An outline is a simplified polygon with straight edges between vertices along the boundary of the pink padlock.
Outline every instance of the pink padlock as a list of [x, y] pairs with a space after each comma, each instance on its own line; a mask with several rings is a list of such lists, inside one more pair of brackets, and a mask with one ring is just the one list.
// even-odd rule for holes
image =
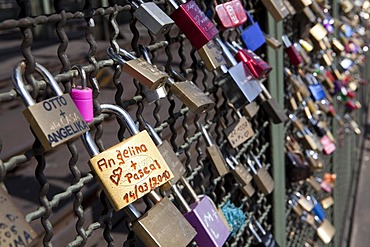
[[86, 73], [82, 66], [80, 65], [74, 65], [71, 69], [76, 69], [79, 73], [81, 77], [81, 82], [82, 86], [77, 86], [72, 83], [73, 87], [71, 91], [71, 97], [82, 116], [87, 123], [92, 121], [94, 117], [93, 106], [93, 98], [92, 89], [87, 87], [87, 78]]

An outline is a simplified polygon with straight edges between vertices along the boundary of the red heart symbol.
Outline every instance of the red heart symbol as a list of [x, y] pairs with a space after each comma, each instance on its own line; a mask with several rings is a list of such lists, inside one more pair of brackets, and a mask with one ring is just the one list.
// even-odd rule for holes
[[113, 170], [113, 175], [110, 176], [110, 179], [117, 187], [118, 185], [122, 174], [122, 170], [119, 166], [118, 168]]

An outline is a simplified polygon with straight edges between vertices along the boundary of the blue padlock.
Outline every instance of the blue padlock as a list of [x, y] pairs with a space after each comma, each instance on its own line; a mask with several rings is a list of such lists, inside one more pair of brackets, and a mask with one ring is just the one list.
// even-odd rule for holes
[[314, 213], [321, 221], [325, 219], [326, 218], [326, 214], [325, 211], [322, 206], [320, 202], [319, 203], [313, 195], [311, 195], [310, 198], [311, 201], [313, 202], [314, 206], [312, 210]]
[[254, 51], [261, 47], [266, 41], [263, 33], [258, 23], [254, 21], [252, 17], [249, 13], [250, 12], [246, 11], [247, 17], [248, 15], [248, 20], [250, 20], [251, 24], [244, 29], [242, 29], [241, 39], [245, 45], [249, 50]]
[[306, 74], [306, 79], [309, 84], [308, 87], [312, 97], [315, 101], [319, 101], [325, 98], [326, 98], [326, 94], [324, 88], [322, 84], [318, 82], [316, 78], [311, 74]]

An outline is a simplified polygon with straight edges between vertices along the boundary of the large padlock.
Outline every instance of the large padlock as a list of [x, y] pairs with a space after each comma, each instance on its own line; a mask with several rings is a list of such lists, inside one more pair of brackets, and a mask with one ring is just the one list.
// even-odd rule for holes
[[217, 209], [214, 203], [208, 196], [204, 195], [199, 197], [186, 179], [184, 177], [180, 180], [186, 190], [190, 195], [194, 202], [189, 205], [184, 199], [179, 191], [174, 190], [174, 195], [181, 205], [185, 210], [184, 216], [195, 229], [198, 233], [194, 239], [199, 247], [221, 247], [225, 242], [230, 234], [229, 227], [223, 219], [225, 217], [221, 215], [221, 211]]
[[196, 84], [191, 81], [187, 80], [186, 78], [176, 71], [172, 69], [172, 73], [175, 78], [180, 81], [176, 81], [171, 77], [166, 81], [170, 88], [168, 89], [182, 102], [193, 112], [196, 114], [200, 114], [208, 111], [213, 108], [215, 104]]
[[231, 168], [232, 173], [237, 182], [241, 185], [241, 190], [247, 197], [251, 197], [255, 194], [255, 189], [252, 184], [252, 179], [253, 179], [252, 175], [248, 172], [247, 168], [237, 160], [234, 156], [230, 156], [230, 158], [226, 158], [226, 160], [228, 164]]
[[[256, 220], [253, 217], [251, 221], [248, 225], [249, 228], [253, 235], [257, 240], [258, 244], [254, 246], [259, 247], [279, 247], [279, 245], [274, 238], [273, 234], [271, 232], [264, 230], [260, 223]], [[254, 227], [257, 226], [257, 228]]]
[[188, 1], [184, 0], [181, 0], [181, 6], [174, 0], [169, 0], [169, 2], [175, 10], [169, 16], [174, 20], [176, 24], [189, 40], [194, 47], [198, 50], [218, 34], [218, 30], [211, 20], [210, 20], [193, 0]]
[[111, 46], [107, 50], [108, 55], [115, 61], [122, 65], [122, 70], [140, 82], [145, 86], [150, 89], [155, 89], [160, 87], [164, 85], [168, 78], [168, 74], [160, 70], [155, 66], [149, 63], [145, 60], [141, 58], [138, 58], [133, 55], [120, 47], [118, 55]]
[[41, 102], [35, 103], [29, 92], [28, 92], [23, 80], [23, 76], [26, 66], [25, 62], [21, 60], [14, 68], [12, 78], [15, 89], [27, 107], [23, 112], [33, 131], [46, 151], [77, 137], [89, 130], [89, 127], [84, 120], [69, 94], [64, 94], [57, 82], [49, 71], [38, 63], [36, 63], [36, 70], [50, 85], [53, 91], [56, 96], [46, 99]]
[[204, 64], [204, 65], [208, 71], [213, 71], [217, 69], [222, 65], [225, 65], [226, 63], [221, 51], [218, 46], [217, 46], [213, 40], [211, 40], [208, 42], [198, 50], [197, 51], [202, 60]]
[[229, 171], [227, 166], [226, 161], [219, 147], [215, 144], [213, 142], [210, 135], [209, 134], [206, 129], [202, 124], [201, 126], [201, 130], [207, 146], [206, 151], [207, 155], [211, 162], [215, 171], [216, 171], [218, 176], [222, 176], [226, 175]]
[[265, 61], [260, 57], [257, 55], [252, 51], [248, 49], [243, 49], [237, 42], [233, 41], [231, 45], [228, 41], [226, 44], [235, 54], [235, 59], [239, 62], [244, 62], [252, 73], [255, 78], [260, 79], [264, 78], [269, 74], [272, 69], [272, 67]]
[[254, 51], [261, 47], [266, 41], [265, 40], [264, 35], [258, 23], [253, 20], [253, 18], [247, 10], [245, 10], [246, 13], [251, 24], [248, 26], [242, 29], [241, 39], [245, 45], [249, 50]]
[[255, 100], [258, 95], [263, 91], [258, 81], [254, 79], [251, 73], [246, 65], [242, 62], [238, 63], [232, 55], [230, 51], [224, 43], [218, 38], [216, 38], [216, 42], [219, 44], [222, 49], [224, 55], [232, 66], [228, 70], [226, 66], [221, 66], [221, 68], [224, 73], [218, 79], [218, 83], [221, 87], [232, 105], [237, 109], [239, 109], [245, 105]]
[[248, 154], [247, 161], [248, 165], [250, 168], [253, 174], [253, 178], [257, 186], [261, 192], [265, 195], [271, 194], [274, 188], [274, 181], [270, 174], [268, 172], [266, 168], [267, 167], [262, 166], [262, 165], [258, 159], [253, 153], [252, 156], [254, 160], [254, 162], [257, 166], [255, 167], [251, 160], [249, 155]]
[[153, 2], [145, 2], [141, 0], [129, 0], [129, 2], [134, 9], [133, 16], [141, 23], [151, 32], [155, 35], [168, 33], [174, 24], [173, 20], [160, 8]]
[[225, 30], [230, 28], [234, 28], [239, 26], [243, 24], [247, 21], [247, 16], [245, 12], [244, 8], [240, 0], [232, 0], [219, 4], [218, 5], [217, 0], [215, 0], [216, 7], [215, 5], [216, 18], [215, 18], [218, 23], [221, 30]]
[[265, 7], [275, 20], [277, 22], [282, 20], [287, 16], [289, 15], [289, 11], [288, 10], [284, 4], [283, 1], [279, 0], [262, 0], [262, 2]]
[[[118, 106], [103, 103], [100, 107], [101, 112], [115, 115], [123, 121], [132, 136], [117, 144], [101, 153], [90, 153], [92, 157], [89, 162], [90, 167], [95, 173], [115, 210], [117, 211], [135, 201], [156, 188], [171, 180], [174, 176], [155, 144], [152, 140], [147, 131], [139, 131], [135, 123], [127, 112]], [[86, 134], [82, 137], [86, 147], [91, 149], [91, 138], [89, 134]]]
[[279, 123], [283, 123], [288, 120], [288, 118], [284, 112], [284, 111], [279, 105], [276, 99], [272, 98], [272, 97], [268, 91], [262, 83], [260, 83], [263, 93], [259, 96], [262, 101], [261, 105], [263, 110], [265, 111], [268, 116], [269, 116], [273, 123], [277, 124]]
[[289, 36], [283, 35], [282, 38], [285, 48], [285, 52], [286, 52], [291, 62], [294, 66], [299, 67], [303, 65], [303, 60], [302, 58], [296, 49], [292, 44], [288, 37]]

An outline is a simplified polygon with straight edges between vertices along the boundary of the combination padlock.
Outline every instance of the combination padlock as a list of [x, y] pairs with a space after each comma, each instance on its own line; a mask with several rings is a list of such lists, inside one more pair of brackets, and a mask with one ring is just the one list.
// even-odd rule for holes
[[269, 74], [272, 69], [272, 67], [266, 62], [252, 51], [248, 49], [243, 49], [237, 42], [233, 41], [231, 45], [229, 42], [225, 42], [226, 44], [230, 49], [230, 50], [234, 52], [235, 59], [239, 62], [244, 62], [255, 78], [260, 79], [264, 78]]
[[237, 109], [239, 109], [245, 105], [255, 100], [258, 95], [262, 92], [262, 88], [256, 79], [254, 79], [251, 73], [246, 65], [242, 62], [237, 62], [225, 44], [218, 38], [215, 39], [216, 43], [218, 43], [222, 49], [224, 55], [232, 66], [228, 70], [226, 66], [220, 66], [223, 73], [217, 80], [222, 89], [232, 105]]
[[18, 95], [20, 96], [27, 107], [23, 112], [23, 114], [30, 125], [34, 133], [39, 140], [46, 151], [47, 151], [61, 144], [78, 137], [90, 129], [84, 120], [69, 94], [64, 94], [57, 82], [49, 71], [38, 63], [36, 63], [36, 72], [40, 74], [51, 87], [56, 96], [49, 98], [37, 103], [33, 100], [24, 83], [23, 77], [26, 67], [26, 61], [21, 61], [14, 67], [12, 76], [13, 84]]
[[247, 21], [247, 16], [245, 12], [244, 8], [240, 0], [232, 0], [218, 4], [216, 0], [215, 1], [216, 5], [215, 8], [216, 16], [215, 20], [218, 22], [220, 30], [224, 30], [237, 27], [243, 24]]
[[[271, 232], [264, 230], [260, 223], [256, 220], [253, 217], [248, 225], [249, 229], [254, 237], [255, 237], [258, 243], [259, 244], [257, 244], [253, 246], [260, 247], [279, 247], [279, 245], [274, 238], [273, 234]], [[257, 228], [254, 227], [257, 226]]]
[[129, 2], [134, 9], [133, 16], [141, 23], [152, 33], [155, 35], [164, 34], [168, 33], [173, 25], [174, 25], [174, 21], [160, 8], [153, 2], [145, 2], [141, 0], [129, 0]]
[[212, 165], [218, 176], [222, 176], [226, 175], [229, 171], [226, 161], [220, 149], [217, 145], [213, 143], [211, 137], [204, 126], [202, 124], [201, 126], [201, 130], [207, 146], [206, 148], [206, 152], [207, 156], [211, 162]]
[[197, 51], [203, 62], [205, 67], [208, 71], [213, 71], [217, 69], [222, 65], [225, 65], [226, 63], [221, 51], [218, 46], [217, 46], [213, 40], [211, 40], [208, 42], [198, 50]]
[[184, 216], [195, 229], [197, 233], [196, 237], [194, 239], [199, 247], [221, 247], [225, 242], [230, 234], [229, 227], [225, 221], [223, 220], [224, 216], [220, 210], [218, 210], [213, 201], [206, 195], [198, 196], [196, 192], [185, 178], [181, 178], [180, 181], [194, 202], [189, 205], [175, 185], [173, 188], [174, 196], [178, 200], [179, 204], [183, 207], [185, 211]]
[[[135, 123], [127, 112], [119, 106], [108, 104], [103, 104], [99, 106], [102, 113], [112, 114], [121, 119], [126, 126], [132, 136], [117, 144], [101, 153], [90, 152], [92, 157], [89, 162], [91, 169], [95, 172], [96, 176], [101, 183], [106, 194], [113, 207], [117, 211], [135, 201], [173, 178], [174, 176], [161, 154], [146, 130], [140, 132]], [[83, 140], [87, 148], [91, 149], [91, 135], [88, 133], [83, 136]]]
[[294, 66], [299, 67], [303, 65], [303, 60], [302, 58], [296, 49], [292, 44], [288, 37], [289, 36], [283, 35], [282, 38], [285, 48], [285, 52], [286, 52], [291, 62]]
[[255, 167], [251, 160], [249, 154], [247, 157], [247, 163], [251, 170], [253, 174], [253, 178], [259, 190], [265, 195], [271, 194], [274, 188], [274, 181], [270, 174], [268, 172], [266, 168], [267, 167], [262, 166], [262, 165], [258, 159], [253, 153], [252, 156], [254, 160], [254, 162], [257, 166]]
[[247, 168], [237, 160], [234, 156], [230, 156], [230, 158], [226, 158], [226, 160], [228, 164], [232, 170], [231, 171], [233, 175], [236, 180], [241, 186], [241, 191], [248, 197], [252, 197], [255, 193], [255, 189], [252, 184], [252, 179], [253, 179], [252, 175], [248, 172]]
[[182, 0], [180, 5], [174, 0], [169, 0], [169, 2], [175, 10], [169, 16], [174, 20], [176, 24], [189, 40], [192, 45], [198, 50], [218, 34], [218, 30], [211, 20], [210, 20], [193, 0], [188, 1]]
[[249, 21], [251, 24], [246, 27], [242, 29], [241, 40], [242, 40], [244, 44], [249, 50], [254, 51], [261, 47], [266, 41], [265, 40], [264, 35], [258, 23], [253, 20], [253, 18], [247, 10], [245, 10], [246, 15], [247, 14]]
[[77, 70], [81, 77], [81, 86], [76, 86], [73, 80], [71, 94], [71, 97], [77, 108], [80, 112], [84, 120], [88, 123], [92, 121], [94, 117], [93, 106], [93, 94], [92, 89], [88, 88], [87, 85], [87, 78], [86, 73], [82, 66], [80, 65], [75, 65], [71, 67], [72, 71], [73, 69]]
[[111, 46], [107, 50], [108, 55], [116, 62], [122, 66], [122, 70], [151, 90], [156, 89], [163, 86], [166, 82], [168, 78], [168, 74], [160, 70], [155, 66], [149, 63], [142, 58], [138, 58], [133, 55], [120, 47], [118, 55]]

